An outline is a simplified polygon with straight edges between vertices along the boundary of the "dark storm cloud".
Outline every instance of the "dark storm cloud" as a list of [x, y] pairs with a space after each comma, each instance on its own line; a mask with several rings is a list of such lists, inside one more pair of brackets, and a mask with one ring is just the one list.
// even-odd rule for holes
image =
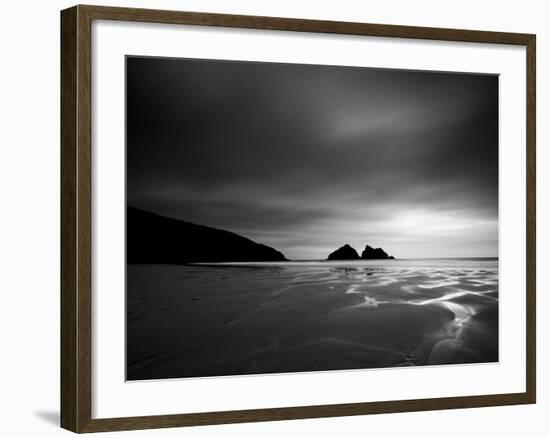
[[497, 255], [498, 203], [498, 78], [493, 76], [305, 65], [142, 58], [127, 59], [127, 175], [129, 204], [174, 217], [231, 230], [280, 249], [291, 258], [323, 258], [329, 250], [346, 242], [358, 247], [368, 243], [385, 247], [397, 256], [458, 256]]

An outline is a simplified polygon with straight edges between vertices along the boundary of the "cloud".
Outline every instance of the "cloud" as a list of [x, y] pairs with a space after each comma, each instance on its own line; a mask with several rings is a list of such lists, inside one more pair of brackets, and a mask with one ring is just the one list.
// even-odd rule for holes
[[382, 246], [397, 256], [496, 256], [498, 221], [498, 78], [494, 76], [300, 65], [145, 58], [127, 58], [127, 157], [128, 203], [174, 217], [234, 231], [277, 248], [294, 258], [325, 258], [328, 251], [348, 241], [359, 247], [367, 243]]

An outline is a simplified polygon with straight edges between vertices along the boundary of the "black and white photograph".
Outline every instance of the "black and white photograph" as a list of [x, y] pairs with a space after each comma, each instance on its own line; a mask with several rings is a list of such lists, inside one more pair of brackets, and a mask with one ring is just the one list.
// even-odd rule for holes
[[492, 74], [388, 69], [350, 66], [126, 56], [126, 379], [139, 380], [472, 364], [499, 361], [499, 76]]
[[548, 308], [550, 242], [550, 191], [549, 117], [550, 113], [550, 29], [546, 2], [465, 1], [451, 5], [439, 1], [335, 2], [223, 0], [85, 1], [3, 2], [2, 128], [0, 134], [2, 310], [1, 435], [7, 438], [66, 438], [71, 434], [97, 434], [97, 438], [282, 438], [359, 438], [363, 436], [415, 438], [542, 437], [549, 426], [550, 380], [540, 376], [550, 363]]

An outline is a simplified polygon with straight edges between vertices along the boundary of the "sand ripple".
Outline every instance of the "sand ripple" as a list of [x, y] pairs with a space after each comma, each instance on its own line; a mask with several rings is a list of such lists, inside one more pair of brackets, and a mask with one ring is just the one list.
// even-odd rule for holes
[[487, 362], [498, 360], [498, 260], [400, 261], [331, 263], [326, 262], [200, 266], [129, 265], [128, 269], [127, 346], [128, 379], [138, 379], [310, 371], [436, 364]]

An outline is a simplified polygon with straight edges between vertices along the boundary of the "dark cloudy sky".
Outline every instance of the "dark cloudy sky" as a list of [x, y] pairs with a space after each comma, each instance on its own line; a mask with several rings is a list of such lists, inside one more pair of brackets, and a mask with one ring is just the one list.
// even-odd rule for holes
[[127, 199], [129, 205], [192, 222], [229, 230], [276, 248], [292, 259], [321, 259], [346, 242], [361, 251], [365, 245], [380, 246], [397, 257], [456, 257], [497, 256], [498, 248], [498, 76], [329, 66], [127, 57]]

